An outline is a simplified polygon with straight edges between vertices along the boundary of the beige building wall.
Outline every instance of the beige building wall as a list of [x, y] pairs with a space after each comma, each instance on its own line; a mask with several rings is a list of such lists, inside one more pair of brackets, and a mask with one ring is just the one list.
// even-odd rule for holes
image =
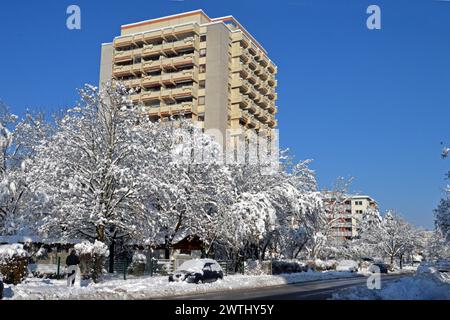
[[228, 28], [222, 24], [212, 24], [207, 26], [206, 39], [207, 37], [206, 47], [206, 64], [205, 87], [205, 115], [204, 126], [205, 130], [218, 130], [222, 135], [222, 139], [225, 139], [228, 126], [229, 100], [228, 86], [229, 78], [229, 46], [230, 40]]
[[114, 49], [112, 43], [104, 43], [106, 44], [102, 44], [101, 51], [101, 55], [100, 76], [99, 87], [101, 88], [106, 82], [110, 81], [112, 77], [113, 61], [113, 57]]

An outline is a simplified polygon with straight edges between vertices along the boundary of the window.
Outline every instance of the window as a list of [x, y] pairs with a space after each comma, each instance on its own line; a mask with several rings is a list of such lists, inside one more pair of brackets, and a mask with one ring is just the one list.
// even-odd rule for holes
[[207, 41], [206, 40], [206, 35], [201, 35], [200, 37], [200, 41], [203, 42]]
[[205, 73], [206, 71], [206, 66], [207, 65], [203, 64], [199, 66], [199, 73]]
[[207, 53], [206, 49], [200, 49], [200, 57], [205, 57], [206, 55], [206, 51]]
[[205, 105], [205, 98], [206, 97], [202, 96], [198, 98], [198, 104], [201, 105]]
[[200, 82], [199, 80], [199, 87], [200, 89], [204, 89], [206, 84], [206, 81], [205, 80], [201, 80]]

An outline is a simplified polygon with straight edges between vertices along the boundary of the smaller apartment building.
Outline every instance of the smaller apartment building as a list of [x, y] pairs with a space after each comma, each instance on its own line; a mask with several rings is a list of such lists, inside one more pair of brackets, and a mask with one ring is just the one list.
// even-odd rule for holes
[[[363, 195], [349, 195], [344, 199], [338, 202], [334, 199], [330, 198], [327, 200], [329, 208], [329, 219], [333, 221], [331, 235], [342, 240], [347, 240], [356, 237], [358, 234], [359, 223], [362, 219], [365, 212], [370, 208], [377, 209], [377, 202], [369, 196]], [[332, 209], [333, 205], [335, 209]]]

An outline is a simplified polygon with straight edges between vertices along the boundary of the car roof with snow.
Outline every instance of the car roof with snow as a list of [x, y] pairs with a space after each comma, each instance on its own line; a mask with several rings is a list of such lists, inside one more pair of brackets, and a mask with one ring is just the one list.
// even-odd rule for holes
[[192, 259], [194, 260], [189, 260], [182, 263], [177, 269], [177, 271], [178, 271], [201, 272], [206, 263], [210, 264], [213, 268], [213, 270], [219, 269], [220, 271], [220, 267], [216, 260], [210, 259]]

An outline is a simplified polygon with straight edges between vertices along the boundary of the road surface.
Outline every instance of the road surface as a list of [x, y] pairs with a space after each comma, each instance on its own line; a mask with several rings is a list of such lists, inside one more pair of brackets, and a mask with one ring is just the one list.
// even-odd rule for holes
[[[260, 288], [224, 291], [204, 294], [187, 295], [170, 297], [171, 299], [182, 300], [251, 300], [255, 299], [270, 300], [322, 300], [330, 298], [332, 294], [342, 289], [357, 286], [365, 286], [367, 282], [367, 278], [363, 276], [357, 276], [359, 277], [338, 279], [311, 281], [307, 282], [290, 284]], [[395, 280], [405, 276], [411, 276], [411, 274], [383, 275], [381, 279], [381, 285], [386, 282]]]

